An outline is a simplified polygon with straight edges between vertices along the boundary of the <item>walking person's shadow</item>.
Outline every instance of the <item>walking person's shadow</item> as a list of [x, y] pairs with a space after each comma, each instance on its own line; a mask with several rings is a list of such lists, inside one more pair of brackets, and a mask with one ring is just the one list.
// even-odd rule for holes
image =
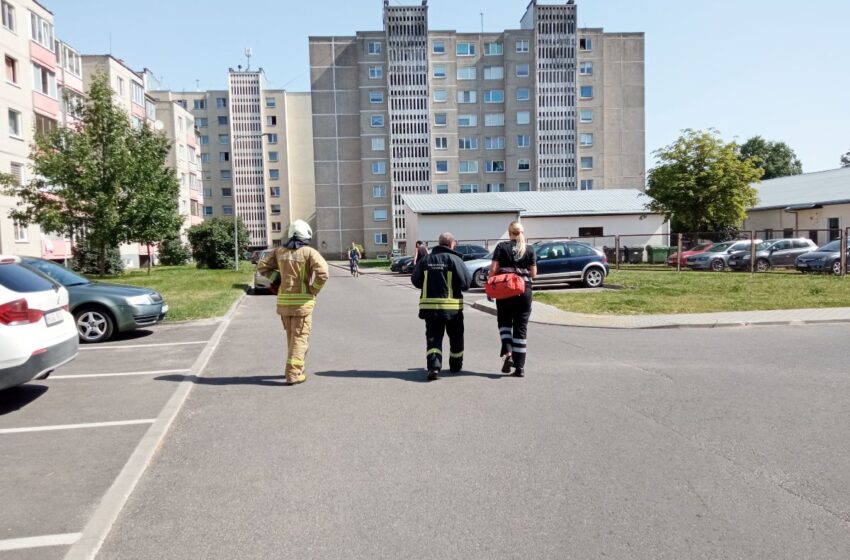
[[[315, 376], [325, 377], [348, 378], [383, 379], [397, 379], [410, 382], [427, 383], [427, 371], [422, 368], [410, 368], [405, 371], [373, 370], [334, 370], [315, 372]], [[441, 378], [464, 377], [481, 377], [489, 379], [500, 379], [506, 376], [501, 374], [482, 373], [463, 370], [457, 373], [451, 373], [445, 369], [440, 376]]]
[[189, 381], [196, 384], [203, 385], [223, 386], [232, 385], [285, 386], [286, 386], [286, 380], [284, 375], [266, 375], [244, 376], [212, 377], [199, 377], [195, 375], [187, 375], [172, 374], [155, 377], [155, 380], [177, 382]]

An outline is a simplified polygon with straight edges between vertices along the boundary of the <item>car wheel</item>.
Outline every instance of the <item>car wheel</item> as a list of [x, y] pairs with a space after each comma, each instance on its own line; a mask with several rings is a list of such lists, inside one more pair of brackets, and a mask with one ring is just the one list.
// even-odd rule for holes
[[585, 287], [590, 288], [597, 288], [602, 286], [604, 282], [604, 274], [602, 270], [596, 267], [592, 267], [585, 272], [583, 278], [583, 282]]
[[831, 266], [831, 270], [834, 275], [840, 275], [841, 273], [841, 264], [840, 259], [835, 261], [834, 261]]
[[486, 272], [483, 268], [476, 271], [473, 275], [473, 286], [477, 288], [483, 288], [486, 284]]
[[725, 262], [721, 259], [716, 259], [711, 262], [711, 270], [717, 272], [722, 272], [725, 268]]
[[75, 310], [74, 315], [77, 328], [81, 342], [86, 343], [94, 343], [106, 341], [112, 336], [114, 329], [114, 320], [109, 312], [100, 307], [92, 306], [88, 306]]
[[768, 260], [764, 259], [758, 259], [756, 263], [756, 271], [759, 272], [765, 272], [770, 269], [770, 264]]

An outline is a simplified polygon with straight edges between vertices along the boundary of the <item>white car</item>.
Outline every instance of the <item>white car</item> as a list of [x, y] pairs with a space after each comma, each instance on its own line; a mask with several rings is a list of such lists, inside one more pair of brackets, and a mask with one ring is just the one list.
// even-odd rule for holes
[[78, 352], [79, 339], [75, 322], [69, 311], [69, 296], [66, 289], [48, 278], [21, 265], [18, 257], [0, 255], [0, 390], [23, 384], [35, 379], [45, 379], [53, 370], [75, 358]]

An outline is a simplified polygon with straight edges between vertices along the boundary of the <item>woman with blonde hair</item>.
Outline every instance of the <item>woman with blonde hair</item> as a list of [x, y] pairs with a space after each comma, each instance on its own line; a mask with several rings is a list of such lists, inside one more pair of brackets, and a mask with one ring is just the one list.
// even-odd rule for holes
[[523, 294], [508, 298], [496, 300], [497, 312], [497, 320], [501, 341], [500, 357], [504, 358], [502, 373], [510, 373], [514, 367], [513, 375], [523, 377], [525, 372], [527, 327], [532, 305], [532, 280], [537, 274], [536, 254], [533, 247], [527, 245], [523, 225], [518, 221], [512, 221], [508, 228], [509, 240], [499, 243], [494, 251], [489, 273], [491, 277], [500, 274], [513, 273], [518, 275], [525, 281], [525, 290]]

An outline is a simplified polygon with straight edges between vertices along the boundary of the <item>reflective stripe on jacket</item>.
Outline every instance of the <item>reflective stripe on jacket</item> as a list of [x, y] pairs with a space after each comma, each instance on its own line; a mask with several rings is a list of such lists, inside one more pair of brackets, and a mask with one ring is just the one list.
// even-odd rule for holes
[[410, 280], [416, 287], [421, 289], [419, 304], [420, 311], [432, 311], [453, 313], [463, 309], [463, 297], [462, 292], [469, 288], [471, 277], [459, 255], [446, 247], [438, 246], [428, 255], [424, 256], [418, 261]]
[[328, 265], [322, 256], [314, 249], [308, 246], [303, 246], [297, 249], [291, 249], [284, 247], [276, 248], [274, 252], [258, 263], [258, 270], [261, 274], [268, 275], [274, 271], [278, 271], [280, 275], [280, 286], [277, 298], [278, 312], [283, 315], [305, 315], [312, 312], [315, 302], [316, 296], [324, 286], [328, 278]]

